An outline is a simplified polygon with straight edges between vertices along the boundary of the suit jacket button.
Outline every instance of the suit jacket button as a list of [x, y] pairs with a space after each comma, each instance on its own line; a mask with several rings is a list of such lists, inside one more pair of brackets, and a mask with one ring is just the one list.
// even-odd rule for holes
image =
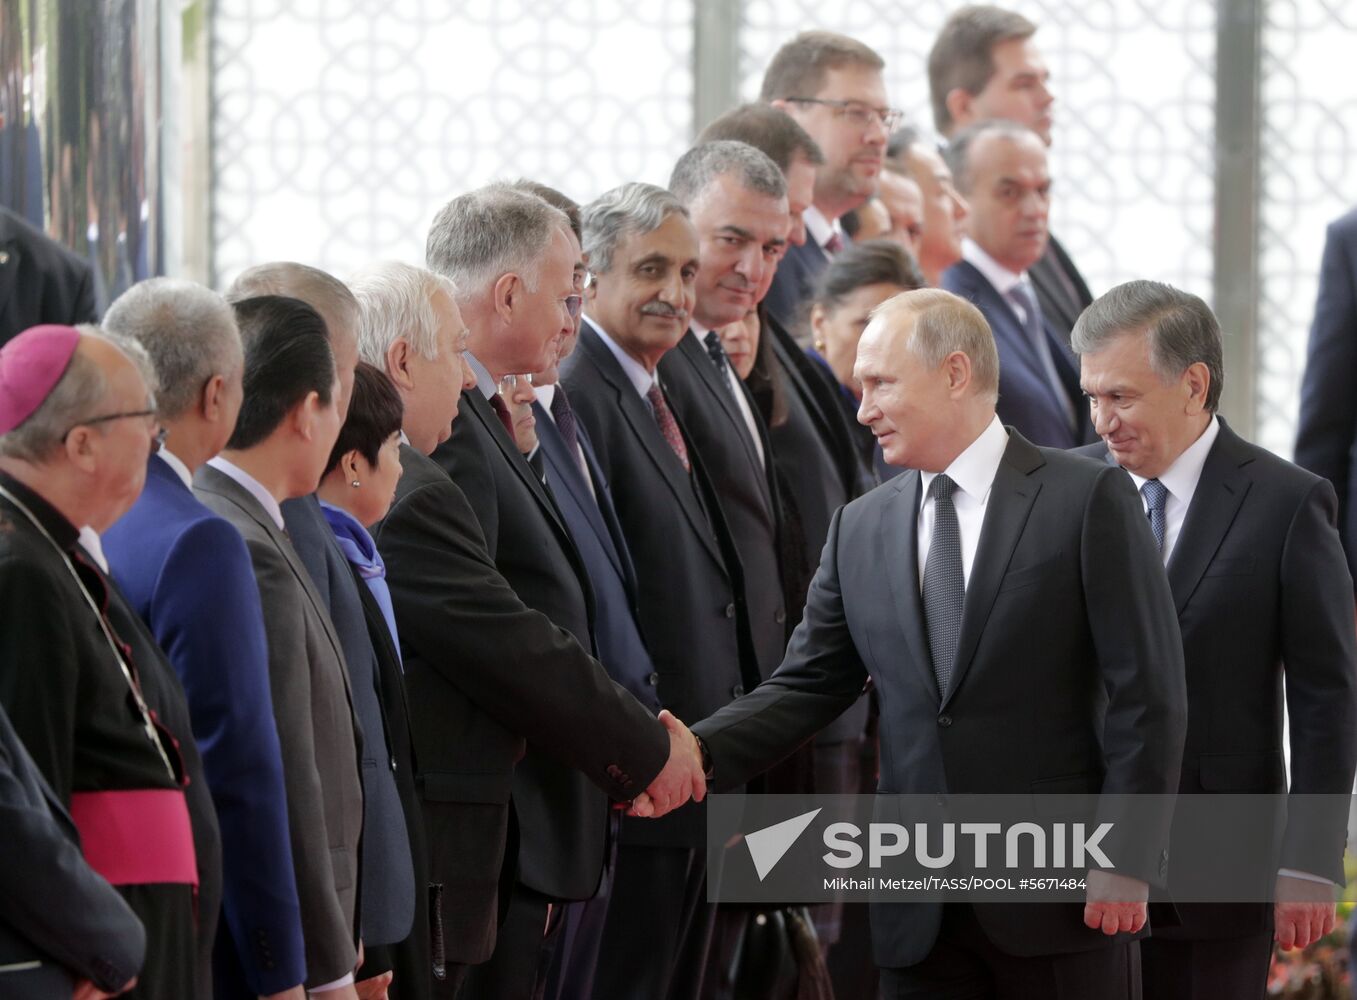
[[735, 617], [736, 610], [735, 605], [732, 603], [727, 605], [724, 611], [725, 616], [729, 619]]
[[738, 698], [744, 695], [745, 691], [742, 684], [737, 684], [732, 687], [732, 697]]
[[946, 715], [943, 715], [938, 718], [938, 725], [943, 728], [949, 728], [952, 724], [952, 720], [950, 716]]
[[784, 609], [778, 609], [773, 616], [776, 623], [781, 624], [785, 623], [786, 619], [786, 614]]
[[622, 773], [619, 767], [615, 764], [611, 764], [606, 769], [606, 773], [615, 780], [620, 780]]
[[651, 672], [647, 678], [648, 682], [651, 686], [658, 686], [659, 674], [656, 672]]
[[390, 768], [392, 772], [396, 771], [398, 766], [396, 757], [393, 754], [390, 759]]

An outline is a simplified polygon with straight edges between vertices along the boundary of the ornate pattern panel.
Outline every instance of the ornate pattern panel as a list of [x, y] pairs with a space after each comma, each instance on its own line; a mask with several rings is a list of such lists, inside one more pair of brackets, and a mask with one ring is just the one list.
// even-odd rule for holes
[[[1212, 275], [1215, 6], [1211, 0], [1016, 0], [1007, 4], [1040, 25], [1036, 37], [1052, 73], [1056, 122], [1050, 170], [1056, 183], [1051, 226], [1081, 268], [1095, 294], [1120, 281], [1135, 277], [1160, 278], [1209, 297]], [[922, 0], [906, 5], [890, 0], [851, 0], [831, 7], [805, 0], [746, 0], [742, 60], [743, 95], [753, 98], [759, 90], [763, 69], [780, 44], [798, 31], [815, 26], [844, 32], [874, 47], [886, 61], [886, 85], [893, 104], [926, 129], [932, 128], [926, 71], [926, 55], [947, 15], [961, 4], [952, 0]]]
[[689, 4], [638, 6], [615, 0], [565, 6], [546, 0], [265, 0], [218, 0], [214, 6], [213, 209], [214, 276], [221, 287], [252, 262], [294, 258], [344, 274], [373, 259], [392, 257], [422, 263], [427, 224], [447, 199], [489, 180], [531, 177], [584, 201], [625, 180], [664, 181], [691, 133], [693, 23]]
[[1287, 457], [1292, 453], [1309, 327], [1313, 314], [1326, 225], [1357, 203], [1357, 82], [1352, 71], [1353, 52], [1357, 50], [1357, 9], [1342, 0], [1304, 0], [1267, 3], [1264, 35], [1262, 172], [1263, 190], [1260, 243], [1259, 379], [1256, 404], [1259, 443]]

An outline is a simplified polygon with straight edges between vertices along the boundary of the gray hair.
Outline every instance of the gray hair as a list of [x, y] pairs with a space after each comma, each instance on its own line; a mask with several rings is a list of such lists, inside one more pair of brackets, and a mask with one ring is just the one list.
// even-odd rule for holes
[[[0, 437], [0, 456], [36, 463], [45, 461], [60, 447], [63, 437], [74, 427], [98, 414], [98, 408], [105, 404], [109, 386], [105, 373], [83, 348], [83, 338], [62, 375], [42, 403], [17, 427]], [[136, 342], [117, 334], [110, 334], [91, 324], [83, 324], [76, 327], [83, 337], [99, 338], [117, 347], [138, 370], [145, 384], [152, 406], [157, 382], [154, 368], [147, 353]]]
[[172, 420], [182, 415], [198, 402], [204, 385], [215, 375], [225, 376], [241, 368], [244, 359], [241, 340], [232, 309], [221, 295], [201, 285], [181, 279], [157, 277], [135, 284], [112, 303], [102, 323], [106, 334], [119, 334], [144, 348], [151, 360], [160, 386], [157, 398], [161, 419]]
[[652, 184], [632, 182], [613, 188], [582, 208], [583, 251], [588, 254], [590, 270], [599, 274], [611, 271], [614, 252], [623, 238], [653, 232], [671, 215], [678, 214], [688, 218], [688, 209], [669, 191]]
[[963, 193], [969, 192], [971, 185], [969, 174], [969, 161], [971, 150], [977, 139], [985, 135], [992, 134], [1012, 140], [1030, 137], [1045, 149], [1045, 145], [1034, 130], [1018, 122], [1006, 119], [990, 119], [972, 124], [957, 132], [949, 141], [943, 152], [944, 159], [953, 174], [957, 188]]
[[567, 215], [535, 195], [498, 182], [454, 198], [439, 211], [432, 222], [426, 244], [426, 267], [453, 280], [467, 295], [479, 294], [505, 273], [516, 273], [532, 292], [536, 290], [542, 257], [557, 231], [570, 231]]
[[677, 162], [670, 177], [669, 188], [682, 203], [689, 205], [719, 177], [733, 173], [742, 187], [753, 193], [776, 198], [785, 197], [787, 192], [785, 178], [775, 162], [763, 152], [744, 142], [732, 140], [717, 140], [696, 145], [683, 154]]
[[358, 326], [358, 303], [350, 290], [339, 280], [325, 271], [301, 263], [282, 261], [257, 265], [248, 269], [236, 278], [226, 293], [226, 301], [232, 305], [247, 299], [268, 295], [290, 297], [302, 301], [317, 311], [325, 322], [329, 338], [333, 344], [337, 328], [352, 335]]
[[362, 359], [385, 372], [387, 351], [396, 340], [404, 338], [419, 356], [431, 361], [438, 358], [438, 324], [432, 301], [435, 294], [441, 291], [455, 302], [457, 289], [449, 278], [426, 269], [394, 261], [384, 261], [369, 266], [351, 278], [349, 285], [359, 304], [358, 344]]
[[992, 330], [980, 310], [965, 299], [941, 289], [923, 288], [900, 293], [885, 301], [873, 311], [872, 318], [889, 317], [898, 312], [908, 313], [914, 320], [906, 347], [930, 369], [937, 369], [949, 355], [956, 352], [964, 353], [970, 360], [973, 386], [977, 395], [987, 398], [991, 404], [997, 402], [999, 381], [999, 358]]
[[1134, 280], [1116, 286], [1098, 298], [1080, 315], [1071, 333], [1071, 347], [1077, 355], [1095, 353], [1117, 338], [1126, 335], [1149, 335], [1149, 363], [1164, 381], [1175, 381], [1194, 363], [1205, 363], [1210, 376], [1205, 405], [1210, 412], [1217, 411], [1224, 383], [1222, 334], [1217, 318], [1201, 298], [1166, 284], [1147, 280]]

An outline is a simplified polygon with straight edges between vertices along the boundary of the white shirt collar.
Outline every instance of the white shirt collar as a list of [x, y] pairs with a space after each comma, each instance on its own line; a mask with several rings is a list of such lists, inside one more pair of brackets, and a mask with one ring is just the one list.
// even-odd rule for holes
[[802, 219], [808, 233], [818, 246], [822, 248], [837, 233], [842, 239], [843, 231], [839, 219], [830, 221], [816, 206], [812, 205], [802, 212]]
[[102, 549], [100, 535], [91, 527], [87, 525], [79, 529], [78, 542], [85, 551], [98, 565], [106, 576], [109, 572], [109, 565]]
[[705, 338], [712, 328], [707, 327], [695, 320], [690, 320], [689, 329], [690, 335], [694, 336], [700, 345], [706, 351]]
[[640, 395], [645, 398], [657, 381], [657, 375], [646, 370], [644, 366], [622, 349], [600, 325], [596, 320], [586, 315], [586, 318], [604, 344], [616, 358], [624, 373]]
[[997, 262], [977, 243], [968, 236], [962, 239], [962, 258], [972, 264], [1001, 295], [1006, 295], [1016, 286], [1022, 283], [1026, 273], [1015, 273]]
[[263, 508], [280, 531], [285, 531], [284, 521], [279, 502], [258, 481], [247, 472], [219, 455], [210, 459], [208, 464], [233, 480], [253, 496]]
[[[1219, 433], [1219, 419], [1213, 414], [1211, 420], [1196, 441], [1183, 451], [1173, 463], [1158, 478], [1171, 495], [1186, 506], [1190, 504], [1209, 453]], [[1139, 492], [1148, 480], [1127, 470]]]
[[168, 447], [162, 446], [156, 454], [178, 477], [188, 489], [192, 490], [192, 474], [184, 462], [177, 457]]
[[[979, 502], [984, 502], [996, 476], [998, 468], [1008, 443], [1008, 433], [996, 414], [978, 437], [944, 470], [960, 490]], [[921, 498], [928, 496], [928, 490], [937, 473], [921, 472], [922, 489]]]
[[497, 391], [496, 382], [485, 367], [468, 351], [463, 353], [463, 356], [476, 375], [477, 387], [488, 401]]
[[534, 385], [534, 390], [537, 400], [541, 405], [542, 409], [554, 420], [554, 416], [551, 411], [551, 408], [557, 386], [554, 384], [540, 386]]

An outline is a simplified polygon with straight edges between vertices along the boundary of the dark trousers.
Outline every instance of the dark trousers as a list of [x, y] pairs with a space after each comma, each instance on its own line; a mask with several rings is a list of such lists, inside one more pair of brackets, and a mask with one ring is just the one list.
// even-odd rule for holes
[[1150, 938], [1140, 942], [1145, 997], [1155, 1000], [1212, 1000], [1226, 996], [1232, 1000], [1260, 1000], [1265, 996], [1272, 951], [1273, 935], [1270, 929], [1240, 937], [1197, 940], [1169, 940]]
[[[458, 1000], [543, 1000], [552, 948], [560, 925], [559, 908], [552, 899], [520, 884], [515, 885], [510, 896], [508, 911], [500, 928], [493, 954], [487, 962], [469, 968], [464, 982], [457, 996]], [[549, 911], [552, 917], [550, 929], [547, 924]]]
[[[1013, 956], [999, 950], [986, 935], [969, 904], [946, 904], [937, 941], [922, 962], [908, 968], [882, 968], [879, 995], [882, 1000], [1048, 1000], [1139, 1000], [1142, 996], [1139, 942], [1118, 942], [1086, 952], [1032, 957]], [[1144, 995], [1159, 1000], [1155, 993]], [[1218, 997], [1232, 996], [1221, 992]]]
[[[147, 943], [145, 960], [134, 989], [124, 995], [132, 1000], [182, 1000], [197, 994], [196, 963], [197, 947], [193, 892], [192, 886], [177, 884], [119, 886], [118, 890], [144, 925]], [[52, 905], [62, 905], [55, 899]]]
[[546, 1000], [592, 1000], [595, 975], [603, 943], [604, 929], [611, 896], [617, 857], [617, 841], [620, 811], [612, 810], [609, 819], [608, 854], [599, 888], [593, 899], [565, 904], [561, 909], [561, 927], [552, 956], [545, 995]]
[[700, 849], [624, 845], [619, 846], [613, 887], [605, 925], [602, 951], [595, 978], [594, 1000], [695, 1000], [700, 994], [713, 928], [715, 905], [706, 902], [705, 855]]

